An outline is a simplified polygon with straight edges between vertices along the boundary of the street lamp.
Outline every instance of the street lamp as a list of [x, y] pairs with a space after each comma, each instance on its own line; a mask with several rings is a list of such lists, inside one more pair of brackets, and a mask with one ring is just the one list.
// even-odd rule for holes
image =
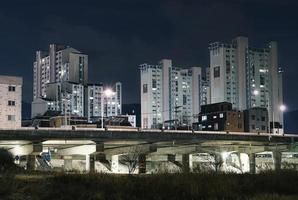
[[281, 112], [283, 112], [287, 109], [285, 105], [282, 104], [282, 106], [281, 104], [279, 108]]
[[104, 125], [103, 120], [104, 111], [103, 108], [104, 100], [105, 96], [107, 98], [111, 97], [114, 93], [112, 90], [113, 89], [108, 88], [104, 90], [102, 90], [101, 97], [101, 127], [103, 130], [103, 123]]

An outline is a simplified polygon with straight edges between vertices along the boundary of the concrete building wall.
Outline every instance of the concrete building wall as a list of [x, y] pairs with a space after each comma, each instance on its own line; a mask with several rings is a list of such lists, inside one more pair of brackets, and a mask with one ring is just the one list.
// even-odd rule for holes
[[211, 103], [227, 101], [232, 103], [234, 109], [243, 110], [255, 107], [261, 107], [269, 109], [269, 120], [282, 123], [283, 121], [283, 115], [279, 109], [283, 103], [282, 80], [282, 76], [278, 67], [278, 59], [277, 42], [270, 42], [268, 47], [260, 48], [258, 49], [250, 47], [248, 43], [248, 38], [244, 37], [237, 37], [228, 44], [217, 42], [210, 44], [209, 48], [210, 52], [210, 61]]
[[22, 87], [23, 81], [21, 77], [5, 76], [0, 76], [0, 94], [1, 92], [0, 99], [0, 114], [1, 128], [17, 128], [21, 127], [21, 117], [22, 91]]
[[202, 69], [199, 67], [194, 67], [187, 69], [177, 68], [172, 66], [172, 61], [170, 60], [164, 59], [156, 65], [152, 65], [144, 64], [140, 65], [141, 87], [141, 110], [142, 128], [155, 128], [163, 126], [165, 121], [171, 120], [173, 122], [166, 122], [172, 125], [177, 119], [181, 125], [190, 125], [194, 120], [193, 116], [199, 113], [200, 105], [203, 104], [203, 95], [204, 97], [204, 103], [208, 102], [207, 98], [209, 89], [206, 84], [207, 80], [202, 80]]
[[246, 58], [247, 54], [246, 53], [248, 46], [248, 38], [244, 37], [238, 37], [235, 39], [236, 45], [236, 72], [238, 75], [236, 79], [236, 82], [238, 82], [237, 94], [236, 94], [238, 98], [237, 98], [239, 102], [238, 108], [239, 110], [243, 110], [247, 108], [246, 101], [246, 74], [247, 76], [246, 69], [246, 63], [247, 59]]
[[73, 52], [69, 54], [69, 81], [79, 83], [83, 85], [87, 85], [88, 81], [88, 56], [80, 53], [73, 53]]
[[225, 70], [226, 72], [225, 65], [225, 49], [222, 47], [217, 46], [217, 44], [216, 44], [209, 46], [210, 52], [210, 79], [211, 89], [210, 87], [211, 95], [211, 103], [215, 103], [227, 101], [226, 92], [226, 79]]
[[162, 117], [162, 121], [171, 120], [172, 118], [171, 113], [172, 115], [171, 101], [170, 97], [171, 93], [171, 77], [172, 65], [172, 61], [167, 59], [162, 59], [159, 64], [161, 65], [162, 71], [162, 85], [163, 107]]

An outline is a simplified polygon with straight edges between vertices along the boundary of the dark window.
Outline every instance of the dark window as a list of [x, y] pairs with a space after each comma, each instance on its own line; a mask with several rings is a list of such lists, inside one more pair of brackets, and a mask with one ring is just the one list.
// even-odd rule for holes
[[226, 73], [229, 74], [231, 70], [231, 68], [230, 61], [226, 61]]
[[265, 117], [263, 115], [261, 118], [261, 121], [265, 121]]
[[255, 129], [255, 125], [251, 125], [252, 129], [254, 130]]
[[242, 124], [240, 123], [238, 123], [238, 128], [242, 128]]
[[251, 119], [254, 120], [255, 120], [255, 115], [251, 115]]
[[187, 101], [187, 99], [186, 95], [183, 95], [183, 105], [186, 105]]
[[15, 121], [15, 115], [8, 115], [8, 121]]
[[261, 75], [260, 78], [260, 85], [265, 85], [265, 77]]
[[220, 77], [220, 66], [216, 66], [214, 69], [214, 78], [216, 78]]
[[147, 84], [143, 84], [143, 93], [147, 93], [148, 91]]
[[156, 79], [152, 79], [152, 88], [156, 88]]
[[8, 102], [8, 106], [15, 106], [15, 101], [13, 101], [9, 100]]
[[262, 130], [265, 130], [266, 128], [266, 126], [262, 126]]
[[13, 92], [15, 92], [15, 88], [16, 90], [15, 86], [9, 86], [8, 89], [8, 91]]

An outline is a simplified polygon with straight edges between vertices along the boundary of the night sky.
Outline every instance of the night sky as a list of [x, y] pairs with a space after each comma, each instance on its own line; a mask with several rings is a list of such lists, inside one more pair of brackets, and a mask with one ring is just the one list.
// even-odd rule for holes
[[24, 101], [31, 102], [32, 98], [32, 70], [36, 49], [47, 50], [50, 43], [59, 43], [71, 46], [89, 55], [89, 82], [101, 82], [112, 83], [118, 81], [123, 82], [123, 103], [134, 103], [140, 101], [139, 86], [139, 74], [138, 65], [145, 62], [154, 64], [163, 58], [171, 58], [175, 66], [182, 67], [198, 66], [205, 67], [209, 65], [208, 43], [216, 41], [230, 42], [236, 36], [241, 35], [249, 37], [250, 45], [257, 47], [261, 47], [271, 40], [277, 40], [279, 47], [279, 64], [284, 70], [284, 93], [285, 101], [289, 110], [298, 109], [298, 91], [297, 87], [298, 69], [297, 49], [298, 45], [298, 1], [292, 0], [224, 0], [220, 1], [182, 0], [161, 1], [147, 0], [90, 1], [84, 0], [79, 1], [31, 0], [1, 1], [0, 12], [0, 61], [0, 74], [24, 76]]

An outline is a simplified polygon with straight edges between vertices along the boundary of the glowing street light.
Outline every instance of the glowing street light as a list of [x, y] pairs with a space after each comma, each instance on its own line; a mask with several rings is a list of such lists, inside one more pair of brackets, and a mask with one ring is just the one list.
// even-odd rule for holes
[[103, 101], [104, 97], [110, 98], [113, 94], [114, 96], [114, 91], [113, 93], [112, 89], [108, 88], [106, 89], [102, 92], [101, 99], [101, 127], [103, 130], [103, 118], [104, 112], [103, 108], [104, 100]]
[[287, 109], [285, 105], [282, 104], [282, 106], [281, 104], [279, 108], [281, 112], [283, 112]]
[[110, 97], [114, 94], [112, 90], [109, 88], [107, 88], [104, 92], [104, 96], [106, 97]]

